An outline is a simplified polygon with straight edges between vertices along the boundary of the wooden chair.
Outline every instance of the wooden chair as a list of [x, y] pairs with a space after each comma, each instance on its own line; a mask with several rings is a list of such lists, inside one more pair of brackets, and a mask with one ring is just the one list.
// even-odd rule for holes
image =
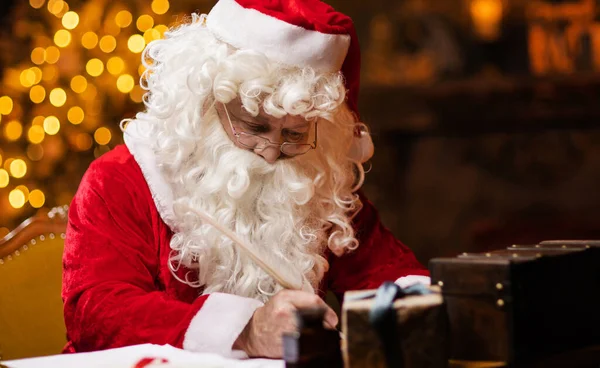
[[47, 215], [39, 215], [28, 219], [2, 239], [0, 239], [0, 359], [7, 360], [55, 354], [59, 354], [66, 343], [66, 335], [63, 316], [63, 306], [61, 298], [62, 270], [62, 262], [68, 206], [53, 208]]

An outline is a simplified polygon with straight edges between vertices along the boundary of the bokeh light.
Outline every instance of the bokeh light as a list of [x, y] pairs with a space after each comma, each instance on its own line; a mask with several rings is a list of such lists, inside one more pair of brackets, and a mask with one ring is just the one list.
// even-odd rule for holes
[[129, 50], [135, 53], [141, 53], [143, 50], [145, 46], [145, 41], [143, 36], [138, 34], [135, 34], [130, 37], [128, 41], [128, 46]]
[[166, 25], [160, 24], [153, 28], [156, 30], [160, 33], [160, 38], [164, 37], [165, 32], [169, 29], [168, 28]]
[[132, 22], [133, 18], [131, 13], [130, 12], [126, 10], [121, 10], [123, 11], [118, 12], [115, 18], [115, 22], [119, 27], [124, 28], [128, 27]]
[[153, 28], [146, 31], [143, 36], [146, 43], [147, 44], [153, 41], [153, 40], [157, 40], [161, 38], [161, 34], [160, 33], [157, 29]]
[[70, 108], [67, 115], [68, 121], [75, 125], [76, 125], [80, 124], [83, 120], [85, 116], [84, 111], [81, 107], [77, 106], [73, 106], [75, 107]]
[[95, 131], [94, 135], [94, 139], [98, 144], [102, 145], [106, 145], [111, 141], [112, 137], [111, 133], [109, 129], [105, 127], [100, 127]]
[[131, 92], [135, 84], [135, 82], [132, 76], [127, 74], [126, 74], [119, 76], [117, 80], [117, 87], [119, 91], [123, 93], [127, 93]]
[[10, 171], [10, 166], [11, 164], [14, 160], [14, 158], [6, 158], [3, 164], [4, 169], [8, 171]]
[[98, 43], [98, 37], [96, 33], [90, 31], [85, 33], [84, 33], [81, 40], [82, 44], [82, 46], [86, 48], [87, 49], [92, 49], [96, 47]]
[[17, 120], [13, 120], [9, 122], [4, 126], [4, 132], [6, 139], [10, 141], [14, 141], [18, 140], [21, 136], [23, 132], [23, 128], [21, 123]]
[[107, 63], [107, 69], [111, 75], [118, 75], [122, 73], [125, 68], [125, 63], [123, 59], [120, 57], [116, 56], [110, 58]]
[[30, 5], [35, 9], [38, 9], [44, 6], [45, 0], [29, 0]]
[[39, 65], [43, 64], [45, 61], [45, 54], [46, 50], [42, 47], [36, 47], [31, 53], [31, 59], [34, 64]]
[[80, 75], [77, 75], [71, 79], [70, 86], [73, 91], [77, 93], [83, 93], [86, 89], [88, 84], [86, 78]]
[[101, 60], [97, 58], [92, 58], [94, 59], [89, 60], [87, 64], [86, 65], [86, 70], [88, 74], [94, 77], [98, 77], [99, 76], [103, 73], [104, 69], [104, 65], [102, 61]]
[[56, 107], [61, 107], [65, 104], [67, 100], [67, 96], [65, 91], [61, 88], [55, 88], [50, 92], [49, 99], [52, 105]]
[[30, 160], [34, 161], [38, 161], [42, 159], [44, 154], [44, 151], [42, 146], [38, 144], [30, 144], [27, 149], [27, 155]]
[[117, 41], [116, 41], [115, 37], [114, 37], [110, 35], [105, 35], [107, 36], [102, 37], [99, 43], [100, 48], [103, 52], [108, 53], [113, 52], [115, 49], [117, 45]]
[[20, 185], [15, 188], [17, 190], [19, 190], [24, 194], [25, 200], [26, 203], [29, 199], [30, 192], [28, 188], [24, 185]]
[[23, 87], [30, 87], [34, 85], [36, 81], [36, 75], [34, 71], [30, 68], [22, 71], [20, 75], [20, 82]]
[[79, 16], [76, 12], [72, 11], [68, 11], [70, 12], [65, 13], [63, 17], [62, 18], [62, 25], [67, 29], [71, 30], [77, 27], [79, 23]]
[[69, 9], [64, 9], [69, 6], [62, 0], [49, 0], [48, 3], [47, 8], [48, 6], [48, 11], [56, 16], [60, 16], [60, 15], [65, 13]]
[[45, 196], [43, 192], [41, 190], [35, 189], [29, 194], [29, 202], [33, 208], [40, 208], [44, 205], [45, 201]]
[[9, 170], [11, 175], [16, 178], [21, 178], [25, 176], [27, 172], [27, 166], [25, 162], [21, 159], [13, 159], [9, 166]]
[[44, 87], [40, 85], [36, 85], [31, 88], [30, 93], [30, 100], [35, 103], [38, 104], [43, 102], [46, 96], [46, 92]]
[[25, 194], [20, 190], [18, 189], [13, 189], [9, 194], [9, 202], [12, 207], [16, 209], [22, 208], [26, 202], [25, 198]]
[[45, 50], [46, 62], [50, 64], [54, 64], [55, 63], [59, 60], [60, 56], [60, 52], [58, 48], [54, 46], [50, 46]]
[[39, 68], [35, 66], [29, 69], [34, 75], [34, 84], [41, 82], [42, 78], [42, 70]]
[[36, 66], [28, 69], [23, 70], [19, 76], [19, 80], [22, 86], [27, 88], [39, 83], [42, 79], [42, 70]]
[[0, 114], [5, 115], [7, 115], [11, 113], [13, 109], [13, 102], [11, 98], [7, 96], [4, 96], [0, 97]]
[[41, 116], [37, 116], [32, 119], [32, 125], [36, 126], [43, 126], [43, 123], [45, 119], [45, 117], [40, 115]]
[[0, 167], [0, 188], [4, 188], [7, 187], [10, 182], [10, 180], [8, 172], [4, 169], [1, 169]]
[[43, 127], [45, 132], [49, 135], [54, 135], [58, 133], [60, 129], [60, 122], [58, 118], [54, 116], [49, 116], [44, 119]]
[[54, 40], [55, 44], [60, 47], [65, 47], [69, 45], [71, 41], [72, 37], [71, 33], [67, 30], [61, 29], [63, 30], [59, 30], [55, 33]]
[[151, 4], [152, 11], [157, 14], [161, 15], [166, 13], [169, 9], [170, 5], [168, 0], [153, 0]]
[[41, 143], [44, 139], [45, 135], [45, 132], [43, 126], [37, 125], [32, 125], [29, 129], [27, 134], [29, 142], [34, 143], [32, 144], [37, 144]]
[[150, 15], [144, 14], [146, 15], [142, 15], [137, 19], [136, 23], [136, 27], [137, 27], [139, 31], [144, 32], [154, 26], [154, 20]]

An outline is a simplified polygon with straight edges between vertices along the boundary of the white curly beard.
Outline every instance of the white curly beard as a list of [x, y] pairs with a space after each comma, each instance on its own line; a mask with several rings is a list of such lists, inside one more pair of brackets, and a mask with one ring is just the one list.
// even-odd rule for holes
[[[275, 62], [256, 52], [236, 49], [216, 39], [205, 26], [201, 16], [193, 16], [191, 21], [169, 31], [163, 39], [152, 41], [145, 50], [142, 59], [146, 70], [141, 83], [148, 92], [144, 97], [145, 111], [126, 121], [139, 123], [140, 145], [147, 147], [153, 167], [157, 166], [166, 198], [159, 206], [165, 221], [175, 234], [171, 242], [170, 266], [173, 271], [182, 265], [193, 269], [198, 276], [181, 281], [204, 289], [204, 293], [218, 291], [265, 300], [280, 289], [272, 278], [236, 250], [233, 244], [217, 230], [202, 224], [191, 208], [203, 211], [256, 247], [266, 250], [277, 263], [294, 265], [316, 288], [328, 266], [322, 255], [328, 250], [339, 256], [358, 247], [351, 219], [363, 206], [352, 188], [365, 177], [359, 167], [359, 181], [354, 174], [355, 162], [348, 156], [357, 120], [346, 104], [346, 92], [342, 73], [319, 73], [310, 68], [296, 68]], [[248, 112], [255, 115], [262, 109], [269, 115], [280, 118], [286, 115], [300, 116], [308, 120], [319, 119], [318, 147], [303, 156], [269, 165], [254, 153], [237, 148], [227, 136], [213, 110], [204, 108], [213, 103], [228, 103], [237, 98]]]
[[302, 272], [315, 289], [329, 266], [323, 255], [327, 242], [327, 234], [331, 226], [320, 199], [332, 197], [331, 190], [321, 183], [310, 154], [294, 159], [280, 160], [272, 165], [256, 154], [236, 147], [225, 133], [219, 121], [214, 117], [206, 116], [206, 130], [202, 142], [180, 168], [178, 172], [167, 173], [168, 177], [178, 179], [171, 182], [175, 203], [175, 218], [177, 230], [171, 241], [173, 266], [180, 264], [198, 271], [198, 286], [203, 286], [203, 293], [222, 292], [254, 298], [264, 301], [282, 288], [270, 276], [242, 253], [218, 230], [209, 225], [203, 225], [199, 218], [186, 208], [190, 207], [204, 211], [221, 224], [233, 230], [243, 239], [269, 256], [269, 262], [283, 266], [292, 265]]

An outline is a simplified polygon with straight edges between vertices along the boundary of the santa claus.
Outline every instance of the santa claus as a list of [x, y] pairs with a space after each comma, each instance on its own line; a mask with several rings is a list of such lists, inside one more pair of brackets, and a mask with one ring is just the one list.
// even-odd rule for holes
[[[333, 328], [339, 323], [336, 315], [321, 299], [328, 290], [341, 297], [346, 290], [375, 288], [388, 279], [403, 284], [428, 281], [428, 273], [411, 252], [382, 225], [374, 207], [359, 190], [364, 176], [362, 165], [374, 153], [369, 134], [358, 119], [357, 104], [360, 62], [359, 48], [352, 20], [318, 0], [220, 0], [208, 15], [197, 15], [166, 33], [164, 39], [150, 43], [144, 53], [145, 111], [122, 123], [125, 143], [95, 161], [89, 168], [70, 207], [64, 258], [64, 312], [69, 341], [66, 351], [89, 351], [142, 343], [169, 344], [189, 350], [227, 355], [239, 350], [250, 356], [281, 357], [281, 334], [294, 328], [294, 313], [298, 308], [320, 306], [326, 309], [326, 324]], [[301, 278], [305, 284], [302, 290], [288, 290], [221, 230], [202, 219], [202, 213], [232, 232], [273, 268]]]

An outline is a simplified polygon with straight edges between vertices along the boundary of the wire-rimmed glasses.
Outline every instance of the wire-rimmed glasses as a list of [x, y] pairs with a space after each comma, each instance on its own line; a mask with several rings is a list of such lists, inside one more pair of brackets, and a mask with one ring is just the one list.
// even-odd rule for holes
[[257, 149], [262, 150], [270, 146], [274, 146], [279, 147], [281, 153], [287, 156], [296, 156], [304, 154], [317, 147], [317, 121], [315, 121], [314, 143], [304, 143], [284, 142], [280, 144], [272, 142], [267, 138], [254, 134], [236, 130], [232, 122], [226, 106], [223, 104], [224, 109], [233, 134], [236, 138], [237, 142], [242, 146], [251, 149]]

